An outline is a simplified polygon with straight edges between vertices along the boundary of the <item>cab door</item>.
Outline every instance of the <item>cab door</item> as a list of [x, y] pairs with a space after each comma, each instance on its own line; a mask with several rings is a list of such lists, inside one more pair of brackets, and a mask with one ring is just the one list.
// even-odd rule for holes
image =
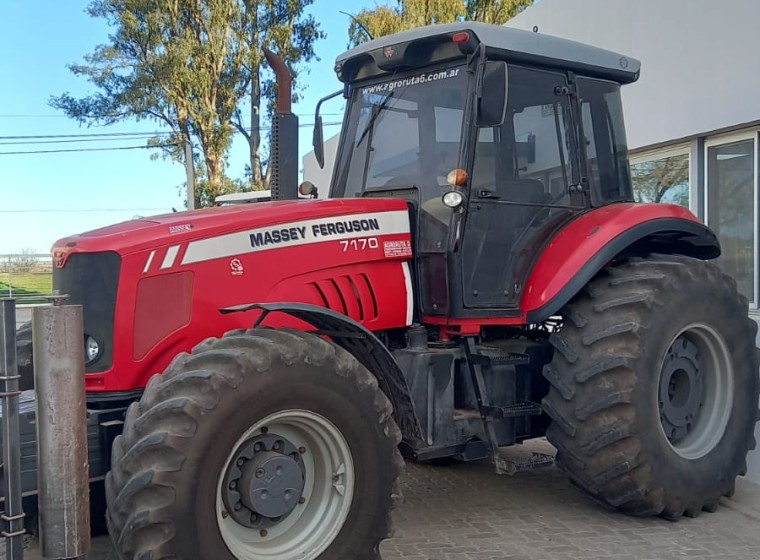
[[504, 120], [499, 126], [479, 129], [471, 171], [467, 213], [458, 262], [461, 267], [461, 300], [465, 309], [492, 308], [516, 308], [522, 294], [523, 284], [543, 244], [560, 225], [585, 207], [582, 196], [576, 193], [575, 185], [579, 183], [578, 162], [568, 81], [566, 74], [510, 65], [508, 73], [508, 101]]

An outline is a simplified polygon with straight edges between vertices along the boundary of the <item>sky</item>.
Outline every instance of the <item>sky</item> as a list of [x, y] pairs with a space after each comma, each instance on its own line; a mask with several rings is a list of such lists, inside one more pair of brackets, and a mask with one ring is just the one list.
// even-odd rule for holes
[[[86, 79], [75, 77], [67, 68], [67, 64], [78, 63], [98, 45], [107, 42], [109, 29], [104, 21], [91, 18], [84, 12], [89, 0], [7, 0], [0, 4], [0, 208], [0, 255], [28, 251], [46, 254], [59, 238], [130, 219], [184, 208], [184, 195], [178, 190], [185, 182], [185, 168], [177, 163], [150, 159], [151, 149], [101, 150], [145, 145], [145, 139], [91, 140], [87, 142], [70, 142], [75, 139], [17, 138], [21, 136], [41, 136], [149, 132], [165, 129], [155, 122], [125, 122], [106, 127], [82, 127], [48, 105], [50, 97], [67, 91], [80, 98], [97, 91]], [[372, 0], [315, 0], [308, 13], [314, 14], [327, 37], [316, 44], [316, 51], [321, 60], [310, 63], [300, 79], [305, 88], [302, 99], [293, 109], [302, 124], [312, 124], [317, 100], [342, 87], [333, 71], [334, 59], [347, 48], [349, 18], [338, 10], [356, 12], [379, 3]], [[344, 106], [340, 97], [323, 104], [326, 139], [339, 132], [339, 124]], [[247, 160], [245, 142], [239, 136], [231, 150], [229, 176], [241, 177]], [[311, 149], [312, 128], [307, 126], [300, 129], [299, 160]], [[22, 154], [8, 153], [86, 148], [99, 150], [77, 152]]]

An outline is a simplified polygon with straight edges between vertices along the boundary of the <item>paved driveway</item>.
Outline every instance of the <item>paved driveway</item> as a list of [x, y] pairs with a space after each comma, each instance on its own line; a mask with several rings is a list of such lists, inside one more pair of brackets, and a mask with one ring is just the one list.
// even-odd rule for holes
[[[510, 477], [493, 475], [488, 462], [437, 467], [409, 464], [402, 482], [405, 501], [395, 513], [396, 536], [382, 545], [383, 560], [497, 560], [501, 559], [522, 560], [663, 560], [687, 558], [691, 560], [760, 560], [760, 487], [739, 479], [736, 497], [724, 501], [716, 513], [674, 522], [657, 519], [637, 519], [610, 511], [593, 502], [567, 482], [564, 477], [554, 466]], [[94, 539], [90, 560], [117, 560], [106, 538]], [[36, 550], [30, 550], [26, 560], [40, 559]]]

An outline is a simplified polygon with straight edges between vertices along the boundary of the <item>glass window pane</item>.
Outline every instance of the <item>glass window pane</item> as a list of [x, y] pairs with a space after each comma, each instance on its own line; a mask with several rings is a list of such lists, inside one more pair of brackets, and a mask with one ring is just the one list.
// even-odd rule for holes
[[590, 78], [577, 78], [579, 98], [581, 105], [581, 117], [584, 137], [583, 142], [586, 151], [588, 179], [594, 205], [602, 205], [614, 201], [631, 200], [631, 181], [629, 173], [627, 144], [619, 84]]
[[631, 168], [634, 196], [635, 202], [654, 203], [675, 203], [689, 208], [689, 154], [680, 154], [672, 156], [649, 160], [631, 164]]
[[724, 271], [735, 278], [740, 292], [750, 299], [754, 300], [754, 258], [755, 253], [754, 240], [754, 176], [755, 160], [753, 139], [708, 148], [708, 182], [707, 186], [708, 198], [708, 217], [709, 225], [717, 234], [722, 246], [722, 255], [717, 261]]

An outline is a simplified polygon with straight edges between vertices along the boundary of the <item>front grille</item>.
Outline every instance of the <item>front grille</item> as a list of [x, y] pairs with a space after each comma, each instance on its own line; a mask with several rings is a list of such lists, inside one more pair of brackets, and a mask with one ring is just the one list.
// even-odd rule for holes
[[103, 372], [111, 368], [113, 361], [113, 340], [115, 307], [121, 261], [120, 256], [113, 252], [100, 252], [98, 253], [75, 253], [70, 256], [63, 269], [53, 268], [53, 288], [68, 296], [67, 304], [78, 304], [83, 306], [84, 331], [86, 335], [95, 337], [102, 349], [101, 357], [85, 368], [87, 373]]

